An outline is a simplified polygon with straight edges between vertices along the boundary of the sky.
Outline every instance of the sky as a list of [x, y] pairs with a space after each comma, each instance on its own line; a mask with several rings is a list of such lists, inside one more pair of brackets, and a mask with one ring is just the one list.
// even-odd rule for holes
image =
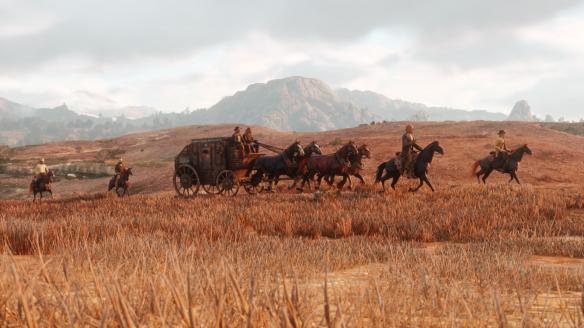
[[245, 0], [184, 1], [122, 0], [36, 0], [32, 1], [0, 0], [0, 97], [37, 107], [51, 107], [66, 103], [78, 112], [115, 114], [125, 106], [148, 106], [164, 111], [205, 108], [251, 84], [289, 76], [303, 76], [321, 79], [333, 87], [375, 91], [391, 97], [438, 106], [468, 109], [480, 109], [508, 113], [518, 99], [526, 99], [536, 114], [542, 117], [546, 114], [575, 120], [584, 117], [584, 0], [407, 0]]

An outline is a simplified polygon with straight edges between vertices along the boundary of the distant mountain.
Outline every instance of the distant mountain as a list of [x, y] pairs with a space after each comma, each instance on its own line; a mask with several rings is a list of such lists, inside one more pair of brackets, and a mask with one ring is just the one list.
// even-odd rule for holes
[[0, 119], [15, 119], [25, 117], [31, 115], [33, 110], [30, 107], [19, 104], [0, 97]]
[[370, 112], [348, 101], [343, 100], [325, 83], [316, 79], [297, 77], [292, 77], [283, 79], [273, 80], [266, 83], [251, 84], [246, 90], [237, 92], [233, 96], [227, 97], [206, 111], [205, 121], [215, 123], [230, 123], [256, 124], [280, 130], [311, 131], [319, 131], [353, 127], [362, 123], [368, 123], [378, 118]]
[[383, 95], [370, 91], [366, 91], [342, 89], [337, 89], [336, 94], [343, 100], [354, 104], [369, 111], [374, 114], [386, 120], [398, 121], [415, 119], [421, 116], [430, 121], [470, 121], [477, 120], [500, 121], [504, 120], [508, 117], [501, 113], [494, 113], [481, 110], [466, 110], [438, 107], [430, 107], [420, 103], [409, 102], [396, 99], [390, 99]]
[[514, 106], [508, 118], [509, 121], [523, 121], [528, 122], [535, 121], [535, 119], [531, 111], [531, 108], [526, 100], [519, 100]]
[[[79, 114], [65, 104], [52, 108], [33, 108], [0, 98], [0, 144], [15, 145], [39, 144], [53, 141], [81, 139], [85, 140], [106, 139], [130, 133], [170, 128], [184, 125], [225, 123], [259, 125], [283, 131], [319, 131], [353, 127], [360, 124], [383, 120], [392, 121], [414, 120], [419, 121], [460, 121], [483, 120], [499, 121], [508, 118], [502, 114], [476, 110], [470, 111], [438, 107], [432, 107], [419, 103], [391, 99], [376, 92], [342, 89], [334, 90], [325, 83], [316, 79], [300, 77], [291, 77], [250, 85], [245, 89], [223, 99], [208, 109], [170, 113], [161, 113], [150, 107], [128, 107], [120, 109], [104, 109], [105, 113], [119, 112], [119, 117], [94, 116]], [[511, 118], [523, 120], [526, 104], [518, 104]]]

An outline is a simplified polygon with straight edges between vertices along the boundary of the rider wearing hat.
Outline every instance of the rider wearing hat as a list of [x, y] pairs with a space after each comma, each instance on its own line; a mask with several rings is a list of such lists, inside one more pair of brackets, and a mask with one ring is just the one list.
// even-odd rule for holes
[[424, 150], [416, 142], [414, 135], [414, 129], [412, 125], [407, 125], [404, 133], [402, 137], [402, 150], [400, 155], [402, 164], [402, 169], [403, 173], [409, 176], [413, 175], [412, 169], [413, 159], [416, 150], [420, 151]]
[[232, 136], [232, 141], [234, 145], [235, 146], [241, 150], [243, 155], [245, 152], [245, 151], [243, 143], [243, 138], [241, 134], [241, 131], [239, 126], [237, 126], [234, 128], [234, 132]]
[[495, 156], [494, 160], [496, 165], [502, 165], [505, 157], [509, 152], [509, 151], [506, 146], [506, 142], [505, 139], [506, 133], [503, 129], [498, 132], [498, 137], [495, 143], [495, 153], [494, 151]]
[[251, 128], [247, 127], [243, 135], [242, 139], [245, 149], [247, 153], [250, 153], [254, 152], [254, 140]]

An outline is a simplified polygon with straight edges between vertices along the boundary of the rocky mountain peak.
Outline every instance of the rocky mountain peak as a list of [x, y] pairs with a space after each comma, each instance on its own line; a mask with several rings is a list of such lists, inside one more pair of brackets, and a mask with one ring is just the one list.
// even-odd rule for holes
[[531, 111], [531, 108], [526, 100], [521, 100], [517, 102], [516, 102], [508, 118], [509, 121], [521, 121], [530, 122], [535, 120], [533, 115]]

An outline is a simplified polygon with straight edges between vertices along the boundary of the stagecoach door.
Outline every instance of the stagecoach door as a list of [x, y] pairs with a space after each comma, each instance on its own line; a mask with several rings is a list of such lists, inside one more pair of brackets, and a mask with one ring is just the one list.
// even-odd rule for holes
[[200, 157], [199, 155], [199, 162], [200, 178], [204, 184], [211, 184], [213, 181], [212, 162], [212, 158], [213, 150], [212, 148], [213, 144], [207, 143], [203, 143], [199, 150]]
[[198, 158], [198, 170], [201, 181], [204, 184], [214, 185], [218, 174], [225, 169], [225, 165], [223, 141], [218, 142], [206, 142], [200, 144], [197, 151], [199, 155]]

